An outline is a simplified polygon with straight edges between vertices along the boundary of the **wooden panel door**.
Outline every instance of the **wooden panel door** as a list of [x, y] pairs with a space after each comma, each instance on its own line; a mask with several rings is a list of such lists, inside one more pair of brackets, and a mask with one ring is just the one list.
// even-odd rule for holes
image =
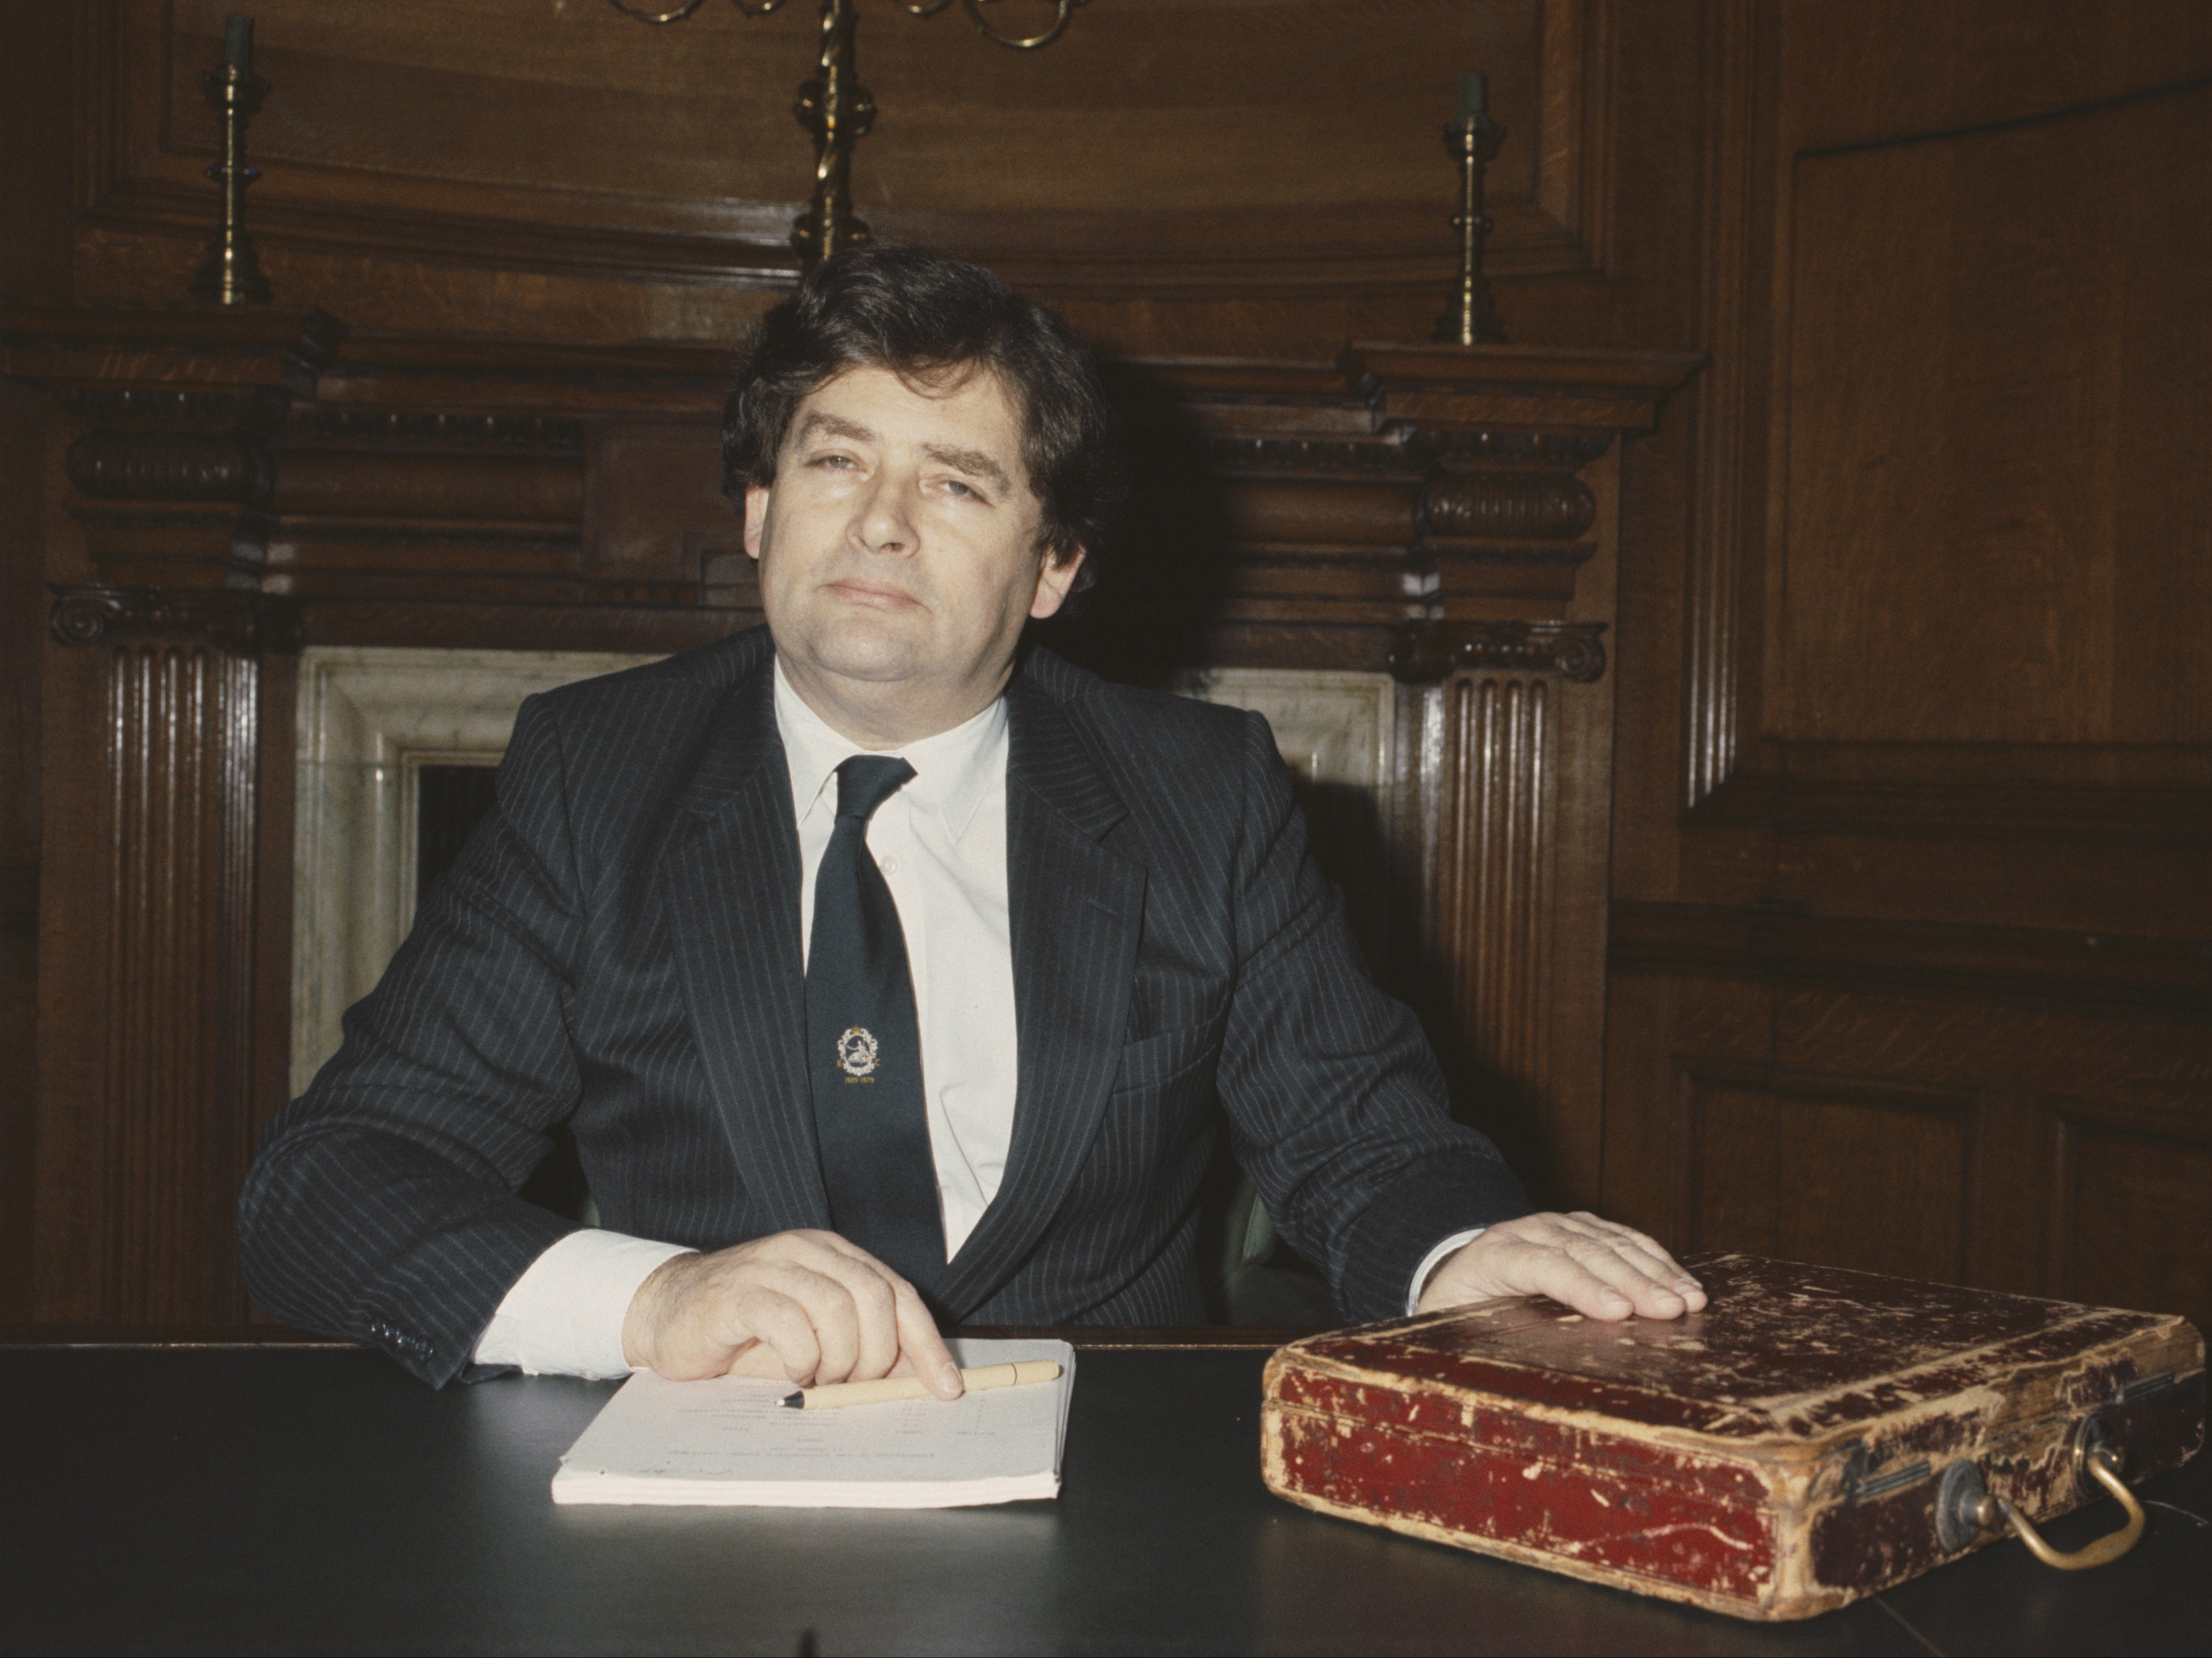
[[2212, 8], [1925, 7], [1718, 7], [1713, 45], [1737, 76], [1711, 140], [1741, 167], [1708, 175], [1729, 197], [1705, 230], [1716, 380], [1741, 401], [1704, 410], [1705, 525], [1688, 581], [1679, 821], [1616, 822], [1645, 872], [1614, 894], [1605, 1192], [1613, 1207], [1690, 1247], [1727, 1247], [2212, 1318]]

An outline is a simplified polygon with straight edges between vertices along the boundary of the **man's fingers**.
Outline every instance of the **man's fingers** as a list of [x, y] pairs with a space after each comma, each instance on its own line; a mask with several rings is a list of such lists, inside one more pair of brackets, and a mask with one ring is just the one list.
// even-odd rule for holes
[[1585, 1242], [1569, 1246], [1567, 1254], [1613, 1293], [1610, 1299], [1600, 1297], [1605, 1310], [1593, 1315], [1611, 1318], [1624, 1317], [1631, 1311], [1647, 1317], [1671, 1319], [1687, 1310], [1684, 1297], [1671, 1289], [1664, 1278], [1654, 1278], [1620, 1247], [1609, 1242]]
[[1607, 1322], [1628, 1318], [1636, 1309], [1630, 1297], [1564, 1248], [1528, 1245], [1528, 1256], [1508, 1266], [1509, 1276], [1526, 1283], [1528, 1291], [1542, 1293], [1585, 1315]]
[[818, 1382], [875, 1379], [888, 1373], [902, 1349], [896, 1296], [900, 1279], [882, 1262], [835, 1233], [802, 1230], [769, 1238], [763, 1268], [804, 1303], [815, 1320], [823, 1353]]
[[[1668, 1320], [1707, 1304], [1702, 1288], [1656, 1241], [1635, 1230], [1584, 1212], [1530, 1215], [1500, 1227], [1521, 1244], [1563, 1249], [1625, 1300], [1635, 1313]], [[1626, 1315], [1614, 1303], [1600, 1297], [1601, 1311], [1592, 1309], [1592, 1316], [1618, 1317]]]
[[919, 1293], [902, 1278], [896, 1284], [896, 1303], [900, 1351], [912, 1363], [915, 1372], [934, 1395], [948, 1400], [960, 1397], [964, 1389], [958, 1368]]
[[1424, 1307], [1448, 1306], [1491, 1296], [1543, 1293], [1588, 1316], [1613, 1322], [1635, 1315], [1669, 1320], [1706, 1305], [1703, 1290], [1665, 1249], [1645, 1234], [1585, 1212], [1532, 1214], [1494, 1225], [1445, 1265], [1422, 1300]]
[[1637, 1246], [1622, 1241], [1591, 1241], [1569, 1246], [1569, 1252], [1596, 1275], [1632, 1301], [1639, 1315], [1670, 1319], [1688, 1309], [1687, 1291], [1680, 1286], [1686, 1281], [1678, 1266]]
[[919, 1292], [884, 1263], [833, 1232], [797, 1231], [778, 1234], [705, 1257], [684, 1257], [684, 1282], [641, 1287], [625, 1329], [625, 1353], [674, 1379], [730, 1373], [779, 1376], [805, 1384], [878, 1377], [901, 1368], [919, 1376], [932, 1393], [949, 1400], [963, 1392], [957, 1365]]
[[1664, 1247], [1649, 1235], [1620, 1224], [1605, 1220], [1584, 1212], [1577, 1212], [1571, 1218], [1583, 1221], [1621, 1241], [1632, 1259], [1648, 1258], [1656, 1265], [1647, 1268], [1654, 1278], [1679, 1291], [1686, 1288], [1703, 1290], [1696, 1278]]
[[1677, 1317], [1686, 1309], [1682, 1297], [1648, 1278], [1611, 1248], [1577, 1238], [1565, 1245], [1521, 1245], [1500, 1272], [1592, 1318], [1612, 1322], [1636, 1315], [1661, 1319]]
[[1652, 1316], [1674, 1317], [1675, 1300], [1689, 1311], [1701, 1310], [1708, 1303], [1701, 1284], [1656, 1240], [1641, 1231], [1585, 1213], [1578, 1213], [1570, 1218], [1585, 1223], [1656, 1288], [1656, 1303], [1666, 1309], [1655, 1313], [1646, 1304], [1646, 1295], [1632, 1285], [1622, 1285], [1638, 1303], [1638, 1311]]
[[738, 1295], [734, 1309], [748, 1330], [775, 1354], [788, 1379], [804, 1385], [811, 1383], [821, 1366], [822, 1354], [813, 1321], [802, 1303], [775, 1290], [754, 1286]]
[[813, 1358], [811, 1376], [817, 1383], [839, 1382], [850, 1378], [858, 1356], [858, 1329], [852, 1295], [838, 1278], [813, 1266], [779, 1261], [751, 1270], [736, 1281], [737, 1309], [750, 1328], [791, 1357], [798, 1357], [798, 1349], [772, 1332], [751, 1327], [751, 1295], [766, 1291], [776, 1299], [761, 1305], [777, 1308], [776, 1316], [785, 1317], [782, 1309], [787, 1305], [806, 1322]]
[[917, 1291], [887, 1266], [838, 1234], [830, 1233], [798, 1234], [866, 1266], [890, 1287], [897, 1356], [909, 1363], [911, 1369], [937, 1396], [948, 1400], [959, 1397], [963, 1390], [957, 1366]]
[[820, 1316], [841, 1320], [834, 1341], [825, 1341], [825, 1363], [821, 1381], [873, 1380], [887, 1374], [900, 1353], [900, 1341], [893, 1283], [885, 1275], [886, 1270], [866, 1257], [826, 1251], [817, 1264], [821, 1278], [835, 1282], [842, 1292], [840, 1298], [824, 1300]]
[[860, 1321], [853, 1294], [841, 1280], [823, 1273], [809, 1273], [800, 1303], [809, 1318], [819, 1357], [813, 1380], [818, 1385], [853, 1379], [860, 1357]]
[[875, 1379], [889, 1373], [901, 1355], [896, 1288], [879, 1272], [860, 1268], [848, 1284], [858, 1319], [858, 1356], [853, 1376], [857, 1379]]
[[747, 1342], [725, 1373], [734, 1376], [787, 1382], [792, 1379], [783, 1360], [777, 1356], [774, 1348], [762, 1341], [755, 1340]]

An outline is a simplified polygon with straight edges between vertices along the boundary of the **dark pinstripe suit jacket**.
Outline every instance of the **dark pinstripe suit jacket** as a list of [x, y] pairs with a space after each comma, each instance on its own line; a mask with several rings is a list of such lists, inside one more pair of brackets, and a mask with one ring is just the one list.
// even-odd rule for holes
[[[571, 1224], [513, 1195], [567, 1121], [605, 1226], [704, 1248], [829, 1222], [804, 1057], [799, 853], [764, 629], [660, 663], [546, 694], [524, 706], [498, 780], [498, 806], [431, 895], [379, 987], [347, 1015], [342, 1050], [270, 1127], [240, 1200], [241, 1254], [253, 1295], [277, 1317], [383, 1347], [434, 1383], [457, 1376], [505, 1291]], [[1440, 1072], [1411, 1014], [1372, 985], [1344, 923], [1340, 897], [1309, 860], [1287, 775], [1260, 716], [1111, 685], [1039, 649], [1010, 684], [1007, 813], [1019, 1066], [1013, 1133], [1001, 1190], [953, 1262], [943, 1297], [955, 1319], [990, 1323], [1196, 1321], [1195, 1195], [1220, 1120], [1285, 1236], [1327, 1271], [1340, 1309], [1355, 1319], [1395, 1315], [1422, 1254], [1451, 1230], [1521, 1212], [1522, 1192], [1487, 1140], [1448, 1119]]]

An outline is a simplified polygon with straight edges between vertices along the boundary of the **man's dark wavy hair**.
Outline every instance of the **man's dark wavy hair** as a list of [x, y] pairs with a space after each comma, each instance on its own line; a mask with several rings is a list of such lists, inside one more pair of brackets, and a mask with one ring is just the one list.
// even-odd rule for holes
[[832, 377], [854, 367], [884, 367], [924, 386], [943, 386], [975, 367], [994, 371], [1015, 400], [1030, 484], [1043, 507], [1038, 544], [1056, 566], [1085, 551], [1074, 592], [1091, 586], [1125, 486], [1114, 420], [1092, 354], [1061, 319], [979, 265], [920, 246], [864, 242], [827, 260], [766, 315], [740, 355], [735, 382], [726, 404], [723, 433], [724, 492], [741, 513], [747, 488], [769, 485], [799, 404]]

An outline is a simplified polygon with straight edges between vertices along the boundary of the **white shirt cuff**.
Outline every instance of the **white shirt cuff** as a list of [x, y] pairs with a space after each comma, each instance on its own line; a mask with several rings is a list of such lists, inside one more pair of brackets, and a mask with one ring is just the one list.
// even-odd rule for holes
[[1487, 1228], [1477, 1227], [1452, 1234], [1433, 1248], [1422, 1260], [1413, 1276], [1407, 1301], [1406, 1312], [1408, 1316], [1414, 1314], [1431, 1276], [1447, 1257], [1480, 1236]]
[[646, 1278], [665, 1261], [690, 1249], [601, 1230], [583, 1230], [562, 1238], [537, 1258], [507, 1293], [478, 1339], [472, 1357], [477, 1364], [518, 1367], [528, 1374], [563, 1374], [597, 1379], [627, 1376], [632, 1368], [623, 1357], [623, 1333], [629, 1304]]

